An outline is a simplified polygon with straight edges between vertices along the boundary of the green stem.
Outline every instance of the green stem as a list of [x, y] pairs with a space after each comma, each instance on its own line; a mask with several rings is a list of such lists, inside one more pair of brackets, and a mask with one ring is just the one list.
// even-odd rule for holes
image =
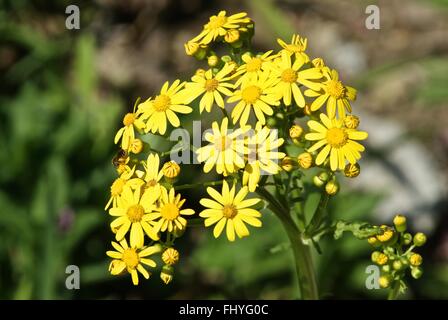
[[199, 183], [191, 184], [186, 184], [174, 187], [176, 191], [198, 187], [206, 187], [211, 186], [222, 185], [223, 184], [223, 180], [218, 180], [220, 181], [215, 181]]
[[295, 263], [295, 267], [299, 283], [299, 287], [302, 299], [307, 300], [315, 300], [319, 299], [316, 279], [312, 259], [310, 247], [303, 244], [301, 238], [301, 234], [291, 217], [288, 208], [286, 208], [280, 203], [265, 189], [261, 187], [257, 189], [257, 192], [270, 203], [270, 207], [275, 214], [277, 215], [283, 225], [286, 232], [291, 243], [291, 247], [293, 252]]
[[399, 294], [400, 284], [400, 282], [399, 281], [395, 281], [390, 291], [389, 292], [388, 296], [388, 300], [396, 300]]
[[313, 234], [314, 231], [320, 227], [323, 219], [324, 219], [325, 215], [326, 208], [328, 204], [329, 198], [330, 197], [327, 193], [323, 193], [321, 197], [317, 208], [311, 220], [306, 229], [305, 234], [308, 237]]

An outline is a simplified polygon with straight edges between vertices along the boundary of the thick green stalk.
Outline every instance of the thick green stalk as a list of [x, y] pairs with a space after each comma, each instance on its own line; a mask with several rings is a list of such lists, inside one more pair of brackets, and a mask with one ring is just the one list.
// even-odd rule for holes
[[259, 188], [257, 192], [268, 201], [273, 212], [277, 215], [284, 227], [290, 241], [294, 257], [296, 271], [299, 284], [299, 287], [302, 299], [307, 300], [316, 300], [319, 298], [317, 284], [311, 254], [311, 248], [302, 243], [301, 234], [290, 215], [289, 208], [286, 208], [273, 197], [268, 191], [263, 188]]
[[393, 284], [393, 285], [388, 294], [388, 300], [396, 300], [399, 294], [400, 284], [400, 282], [399, 281], [395, 281]]

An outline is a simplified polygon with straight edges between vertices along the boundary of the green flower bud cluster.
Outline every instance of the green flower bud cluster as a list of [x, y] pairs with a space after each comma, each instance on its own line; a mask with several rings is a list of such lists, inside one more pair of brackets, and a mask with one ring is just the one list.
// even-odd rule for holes
[[393, 226], [389, 226], [383, 225], [379, 227], [381, 233], [371, 236], [367, 239], [368, 243], [376, 249], [371, 256], [371, 260], [381, 268], [381, 276], [379, 280], [379, 284], [381, 288], [390, 288], [395, 283], [399, 282], [402, 289], [406, 287], [404, 281], [407, 272], [410, 271], [411, 276], [415, 279], [419, 278], [423, 275], [422, 264], [423, 260], [422, 256], [414, 251], [415, 247], [420, 247], [424, 245], [426, 241], [426, 235], [420, 232], [413, 235], [407, 231], [406, 217], [402, 215], [396, 215], [393, 220]]

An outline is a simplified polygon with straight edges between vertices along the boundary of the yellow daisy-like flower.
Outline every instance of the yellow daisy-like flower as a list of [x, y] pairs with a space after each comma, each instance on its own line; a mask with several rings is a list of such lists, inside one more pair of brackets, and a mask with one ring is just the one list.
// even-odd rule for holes
[[275, 90], [283, 99], [284, 104], [287, 106], [291, 105], [293, 96], [295, 102], [299, 107], [304, 108], [305, 106], [305, 99], [299, 87], [300, 84], [312, 89], [317, 90], [321, 89], [321, 84], [313, 81], [322, 78], [322, 74], [318, 68], [309, 68], [305, 69], [303, 68], [306, 62], [302, 56], [296, 57], [294, 62], [292, 61], [292, 57], [285, 52], [282, 52], [281, 58], [274, 61], [271, 65], [272, 76], [279, 80], [275, 86]]
[[155, 261], [146, 257], [161, 251], [161, 246], [152, 246], [144, 248], [129, 247], [125, 238], [118, 243], [116, 242], [111, 242], [116, 251], [107, 251], [106, 254], [113, 259], [109, 266], [109, 270], [112, 275], [119, 275], [126, 269], [131, 275], [133, 284], [137, 286], [139, 282], [138, 273], [139, 271], [145, 279], [149, 279], [150, 273], [142, 266], [145, 265], [153, 268], [157, 266]]
[[244, 144], [244, 134], [249, 128], [247, 127], [239, 128], [228, 134], [228, 118], [223, 118], [220, 128], [215, 120], [212, 124], [212, 132], [205, 132], [205, 140], [209, 142], [209, 144], [196, 150], [199, 162], [206, 162], [203, 169], [205, 173], [210, 172], [215, 165], [217, 173], [226, 176], [230, 173], [236, 172], [239, 169], [244, 167], [244, 155], [247, 151]]
[[268, 72], [263, 72], [258, 78], [247, 79], [241, 83], [240, 89], [235, 91], [233, 95], [228, 100], [229, 103], [239, 101], [232, 110], [232, 119], [234, 124], [239, 121], [241, 126], [245, 126], [247, 124], [250, 114], [251, 109], [253, 109], [257, 119], [263, 126], [266, 122], [265, 115], [273, 115], [273, 110], [271, 106], [279, 106], [280, 95], [273, 89], [278, 79], [272, 78]]
[[246, 223], [255, 227], [261, 227], [262, 223], [258, 218], [261, 217], [261, 213], [251, 207], [258, 203], [261, 199], [255, 198], [245, 199], [249, 191], [247, 187], [243, 187], [235, 196], [235, 184], [229, 191], [229, 186], [225, 180], [223, 183], [221, 194], [216, 190], [210, 187], [206, 188], [208, 193], [213, 199], [204, 198], [200, 200], [201, 205], [207, 208], [200, 213], [200, 217], [205, 218], [204, 223], [206, 227], [216, 224], [213, 231], [215, 239], [220, 236], [225, 226], [226, 228], [226, 234], [229, 241], [235, 241], [235, 233], [240, 238], [244, 237], [249, 235], [249, 231], [245, 224]]
[[145, 127], [145, 125], [141, 118], [139, 118], [137, 113], [133, 112], [134, 113], [127, 113], [123, 119], [123, 123], [124, 127], [120, 128], [116, 134], [114, 139], [114, 143], [117, 144], [121, 140], [121, 148], [124, 150], [128, 150], [131, 142], [135, 139], [135, 132], [134, 127], [141, 130]]
[[165, 231], [172, 232], [176, 228], [179, 230], [183, 230], [187, 224], [187, 220], [181, 215], [193, 215], [195, 212], [191, 209], [181, 209], [181, 208], [185, 201], [185, 199], [181, 199], [181, 195], [179, 194], [176, 195], [174, 188], [170, 188], [169, 193], [166, 188], [162, 186], [161, 189], [161, 196], [159, 200], [159, 205], [154, 212], [149, 215], [150, 219], [153, 220], [160, 219], [154, 224], [154, 228], [157, 232], [160, 231], [164, 232]]
[[309, 61], [309, 57], [306, 55], [305, 51], [307, 47], [307, 39], [305, 38], [301, 38], [299, 34], [294, 34], [291, 39], [291, 43], [287, 43], [281, 39], [277, 39], [278, 44], [282, 47], [284, 52], [288, 53], [288, 55], [295, 55], [296, 58], [300, 58], [307, 62]]
[[160, 188], [160, 184], [159, 182], [163, 176], [163, 170], [159, 170], [160, 163], [159, 154], [149, 154], [146, 163], [143, 164], [145, 172], [137, 172], [138, 175], [143, 177], [145, 184], [145, 191], [153, 193], [156, 198], [159, 198], [161, 193]]
[[211, 16], [208, 23], [204, 25], [203, 31], [197, 36], [189, 41], [193, 42], [197, 42], [206, 45], [214, 41], [219, 37], [224, 37], [230, 29], [238, 29], [242, 24], [246, 24], [250, 23], [250, 19], [245, 12], [238, 13], [230, 16], [226, 16], [226, 11], [221, 11], [216, 15]]
[[128, 186], [134, 189], [140, 187], [144, 183], [141, 179], [137, 178], [131, 179], [135, 171], [135, 165], [129, 172], [125, 172], [121, 174], [119, 178], [115, 179], [110, 188], [110, 192], [111, 194], [110, 198], [105, 207], [105, 211], [110, 207], [111, 203], [113, 207], [116, 207], [118, 198], [120, 197], [125, 187]]
[[149, 99], [139, 105], [138, 112], [142, 114], [141, 119], [146, 121], [146, 132], [165, 134], [167, 127], [167, 119], [173, 127], [180, 127], [180, 121], [176, 113], [187, 114], [192, 112], [192, 108], [184, 104], [185, 102], [185, 93], [181, 89], [184, 87], [185, 83], [180, 83], [180, 80], [175, 80], [170, 87], [169, 82], [165, 82], [159, 94], [153, 99]]
[[260, 76], [264, 70], [266, 72], [267, 67], [276, 56], [277, 55], [271, 55], [273, 51], [271, 50], [261, 55], [253, 56], [247, 53], [242, 56], [242, 61], [243, 59], [244, 64], [240, 66], [237, 70], [236, 75], [243, 75], [236, 81], [236, 86], [240, 85], [242, 81], [246, 78], [256, 78]]
[[335, 171], [338, 169], [343, 170], [345, 167], [346, 158], [351, 164], [355, 164], [361, 157], [360, 152], [364, 151], [365, 147], [353, 140], [365, 140], [368, 136], [367, 132], [359, 131], [355, 129], [349, 129], [345, 127], [343, 119], [331, 119], [326, 115], [321, 112], [320, 117], [322, 123], [312, 120], [308, 121], [308, 125], [314, 132], [306, 134], [305, 138], [310, 141], [317, 141], [314, 145], [309, 148], [307, 152], [313, 152], [322, 148], [315, 160], [316, 165], [321, 165], [330, 155], [330, 164], [331, 170]]
[[187, 103], [191, 102], [199, 96], [203, 95], [199, 103], [200, 113], [204, 111], [210, 112], [213, 105], [215, 102], [221, 109], [225, 106], [222, 94], [226, 96], [232, 95], [232, 91], [228, 89], [233, 89], [233, 84], [228, 82], [231, 78], [230, 74], [234, 71], [234, 66], [230, 64], [225, 64], [223, 68], [214, 76], [211, 69], [200, 75], [194, 75], [192, 78], [192, 82], [186, 84], [186, 91]]
[[153, 192], [147, 191], [141, 195], [141, 188], [137, 188], [134, 192], [129, 187], [125, 187], [120, 198], [118, 198], [117, 207], [109, 210], [110, 215], [117, 217], [111, 224], [111, 228], [117, 230], [116, 237], [116, 241], [121, 241], [130, 229], [130, 243], [132, 247], [141, 247], [144, 243], [144, 232], [153, 240], [158, 240], [159, 238], [157, 233], [149, 223], [152, 219], [150, 214], [155, 208], [155, 202], [158, 198]]
[[255, 132], [247, 141], [248, 152], [247, 159], [248, 157], [248, 162], [245, 168], [242, 181], [243, 185], [247, 185], [250, 192], [254, 192], [260, 179], [262, 170], [267, 173], [273, 175], [278, 173], [282, 169], [279, 165], [279, 160], [285, 157], [285, 153], [281, 152], [278, 152], [278, 148], [285, 142], [283, 138], [278, 139], [277, 134], [274, 135], [272, 130], [267, 127], [261, 127], [261, 125], [257, 125]]
[[356, 100], [356, 89], [343, 85], [341, 81], [339, 81], [339, 76], [336, 70], [331, 71], [327, 68], [323, 68], [323, 74], [326, 80], [322, 82], [322, 87], [319, 91], [312, 88], [305, 91], [305, 96], [316, 98], [311, 105], [311, 111], [315, 111], [321, 108], [324, 103], [327, 102], [327, 111], [328, 115], [331, 119], [335, 118], [337, 108], [339, 118], [344, 118], [346, 115], [346, 110], [351, 113], [352, 109], [349, 100]]

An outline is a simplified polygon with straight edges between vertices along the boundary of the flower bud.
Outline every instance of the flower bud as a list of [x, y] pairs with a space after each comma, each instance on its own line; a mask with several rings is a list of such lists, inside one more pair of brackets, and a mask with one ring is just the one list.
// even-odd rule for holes
[[411, 274], [414, 279], [419, 279], [423, 274], [423, 270], [419, 267], [415, 267], [411, 269]]
[[349, 129], [356, 129], [359, 125], [360, 121], [358, 117], [354, 115], [349, 115], [344, 118], [344, 125]]
[[320, 188], [321, 187], [328, 181], [329, 177], [328, 173], [325, 171], [323, 171], [317, 175], [313, 177], [313, 182], [315, 185], [315, 186]]
[[281, 165], [282, 169], [288, 172], [292, 171], [296, 164], [294, 160], [288, 156], [285, 156], [281, 161]]
[[172, 281], [174, 272], [174, 268], [170, 265], [164, 265], [160, 274], [160, 277], [165, 284], [169, 284]]
[[302, 134], [304, 130], [303, 129], [300, 125], [294, 124], [289, 130], [289, 134], [292, 140], [293, 139], [299, 139]]
[[179, 260], [179, 253], [176, 249], [172, 248], [169, 248], [165, 250], [162, 255], [162, 261], [167, 265], [172, 265], [176, 264]]
[[185, 43], [184, 45], [186, 54], [190, 56], [193, 56], [199, 49], [200, 45], [198, 43], [189, 41], [190, 42]]
[[174, 178], [178, 176], [181, 170], [180, 167], [175, 161], [171, 160], [171, 161], [165, 163], [162, 168], [162, 173], [163, 171], [164, 176], [170, 179]]
[[332, 180], [328, 182], [327, 183], [325, 186], [325, 190], [328, 195], [332, 196], [336, 195], [339, 191], [339, 184], [336, 180]]
[[360, 168], [359, 164], [355, 163], [356, 164], [350, 164], [350, 163], [346, 165], [344, 169], [344, 175], [349, 178], [353, 178], [357, 177], [360, 173]]
[[423, 246], [426, 242], [427, 238], [425, 234], [420, 232], [414, 235], [413, 242], [415, 246]]
[[132, 153], [137, 154], [141, 153], [143, 149], [144, 145], [141, 139], [135, 138], [135, 140], [134, 138], [130, 144], [129, 148]]
[[229, 63], [233, 60], [232, 59], [229, 55], [225, 55], [221, 57], [221, 60], [225, 63]]
[[414, 253], [410, 256], [409, 261], [412, 266], [420, 266], [422, 264], [423, 260], [422, 256], [421, 255], [417, 253]]
[[214, 67], [218, 66], [218, 65], [220, 61], [219, 57], [215, 55], [212, 55], [207, 58], [207, 62], [210, 67]]
[[375, 236], [371, 236], [373, 237], [370, 237], [367, 239], [368, 243], [374, 247], [376, 247], [380, 245], [380, 243], [376, 237]]
[[384, 289], [389, 287], [390, 285], [390, 278], [387, 276], [381, 276], [378, 281], [378, 282], [380, 286], [380, 287]]
[[229, 43], [230, 44], [237, 42], [240, 38], [240, 33], [239, 31], [235, 29], [231, 29], [225, 34], [224, 38], [225, 42]]
[[390, 265], [387, 264], [382, 266], [382, 271], [385, 273], [389, 273], [391, 272], [391, 268]]
[[297, 159], [298, 163], [303, 169], [307, 169], [311, 167], [313, 164], [313, 158], [311, 154], [307, 152], [304, 152], [299, 155]]
[[401, 261], [399, 260], [395, 260], [392, 265], [394, 270], [398, 271], [402, 269], [403, 267], [403, 265]]
[[389, 260], [387, 256], [383, 253], [381, 253], [377, 256], [376, 263], [378, 263], [380, 265], [385, 265], [388, 261]]
[[393, 220], [393, 221], [395, 228], [398, 232], [402, 232], [406, 231], [407, 225], [406, 221], [406, 217], [402, 215], [396, 215]]
[[371, 261], [375, 263], [377, 263], [378, 258], [382, 253], [378, 251], [374, 251], [373, 253], [372, 251], [371, 257]]
[[411, 234], [409, 233], [405, 233], [403, 236], [403, 243], [404, 245], [408, 245], [412, 242], [412, 238], [413, 239]]
[[199, 68], [195, 71], [195, 75], [198, 76], [202, 77], [204, 76], [206, 71], [204, 69], [200, 68]]

